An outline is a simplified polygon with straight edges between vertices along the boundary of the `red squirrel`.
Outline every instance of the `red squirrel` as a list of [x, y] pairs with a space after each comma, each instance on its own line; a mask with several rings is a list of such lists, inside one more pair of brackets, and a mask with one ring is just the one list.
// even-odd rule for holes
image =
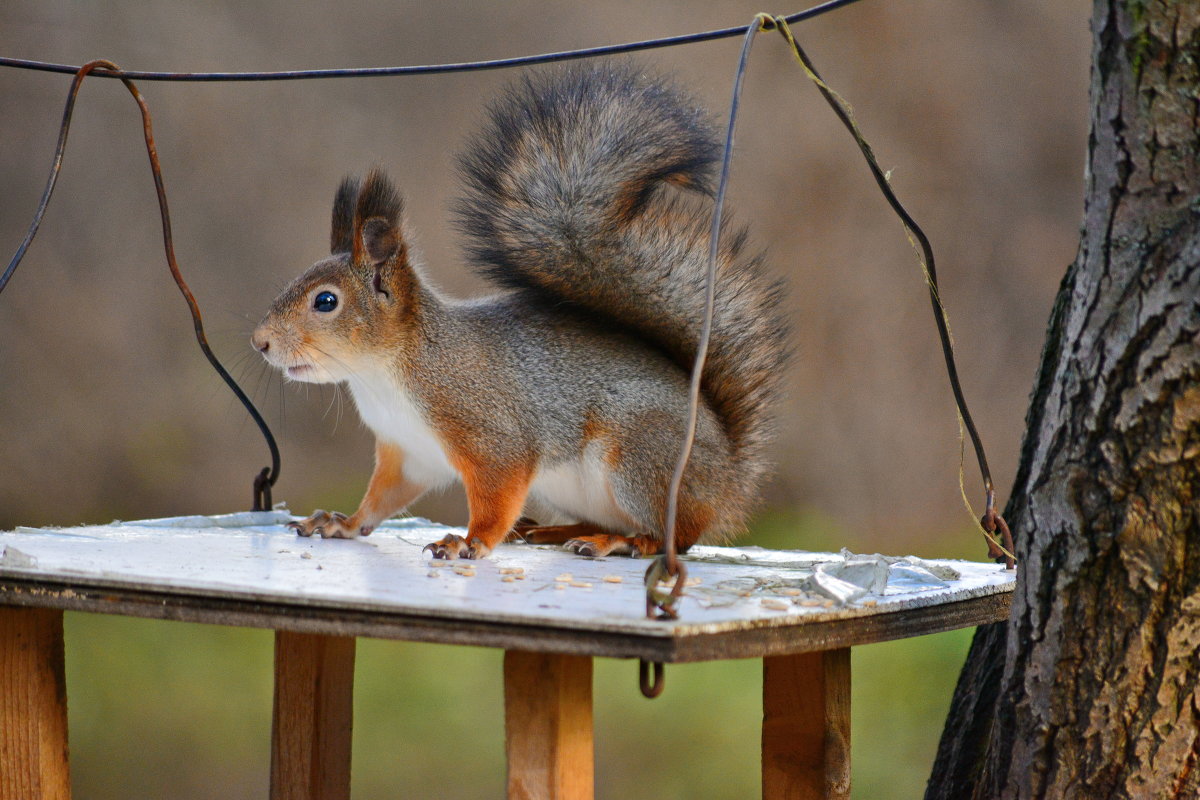
[[[315, 264], [282, 292], [253, 334], [252, 345], [292, 381], [346, 384], [364, 422], [376, 435], [375, 466], [365, 497], [353, 515], [318, 511], [293, 526], [301, 536], [362, 537], [428, 490], [461, 480], [470, 506], [466, 537], [451, 534], [425, 548], [438, 558], [483, 558], [508, 536], [562, 544], [582, 556], [647, 555], [661, 551], [668, 487], [684, 434], [690, 370], [701, 331], [713, 204], [712, 177], [722, 146], [705, 112], [669, 82], [626, 67], [578, 67], [535, 75], [515, 84], [492, 104], [488, 121], [459, 158], [466, 189], [455, 210], [473, 265], [500, 290], [470, 301], [447, 298], [429, 283], [414, 260], [403, 220], [402, 198], [382, 171], [340, 183], [332, 211], [331, 255]], [[787, 355], [780, 282], [766, 275], [760, 254], [748, 252], [746, 231], [727, 225], [721, 236], [712, 337], [704, 372], [696, 438], [679, 497], [675, 542], [683, 552], [700, 539], [722, 541], [741, 532], [767, 466], [764, 455], [772, 427], [769, 411]], [[531, 498], [562, 524], [516, 526]]]

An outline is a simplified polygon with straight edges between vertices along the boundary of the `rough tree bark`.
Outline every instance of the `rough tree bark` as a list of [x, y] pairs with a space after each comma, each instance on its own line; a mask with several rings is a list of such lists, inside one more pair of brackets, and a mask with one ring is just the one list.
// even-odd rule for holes
[[1200, 270], [1200, 3], [1157, 0], [1095, 0], [1093, 24], [1092, 110], [1084, 223], [1078, 255], [1065, 276], [1052, 314], [1040, 371], [1034, 388], [1016, 481], [1006, 515], [1019, 537], [1017, 590], [1010, 621], [978, 630], [957, 688], [926, 799], [1200, 797]]

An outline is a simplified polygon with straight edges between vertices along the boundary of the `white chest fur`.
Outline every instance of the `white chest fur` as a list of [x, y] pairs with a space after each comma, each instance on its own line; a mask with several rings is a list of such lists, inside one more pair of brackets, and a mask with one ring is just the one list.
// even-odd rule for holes
[[429, 489], [435, 489], [456, 479], [457, 475], [450, 465], [440, 440], [426, 421], [423, 414], [406, 389], [387, 372], [361, 372], [347, 379], [347, 384], [363, 422], [381, 439], [398, 445], [405, 452], [404, 473], [406, 478]]

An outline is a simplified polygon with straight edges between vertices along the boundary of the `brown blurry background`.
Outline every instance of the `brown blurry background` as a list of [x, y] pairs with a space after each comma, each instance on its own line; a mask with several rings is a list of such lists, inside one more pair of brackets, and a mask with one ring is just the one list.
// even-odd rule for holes
[[[41, 231], [0, 303], [0, 443], [0, 527], [239, 509], [249, 503], [249, 479], [267, 460], [256, 430], [195, 348], [187, 311], [165, 268], [154, 196], [135, 106], [118, 82], [93, 78], [83, 86], [58, 188]], [[1002, 500], [1013, 473], [1026, 404], [1053, 293], [1075, 249], [1081, 205], [1086, 116], [1088, 9], [1084, 2], [865, 2], [798, 26], [797, 33], [828, 80], [849, 100], [895, 187], [934, 242], [968, 398], [987, 444]], [[966, 524], [957, 486], [957, 428], [928, 304], [913, 253], [851, 142], [775, 35], [756, 41], [746, 85], [729, 201], [790, 283], [797, 352], [782, 416], [778, 476], [766, 490], [767, 508], [813, 509], [844, 524], [860, 548], [916, 548], [927, 533]], [[456, 294], [480, 290], [463, 267], [447, 208], [458, 189], [453, 156], [487, 100], [512, 72], [254, 84], [141, 84], [155, 118], [180, 263], [202, 307], [214, 347], [257, 400], [276, 431], [285, 460], [276, 495], [298, 511], [356, 503], [371, 469], [370, 441], [351, 406], [328, 388], [283, 385], [248, 348], [248, 334], [279, 288], [326, 251], [330, 198], [341, 175], [382, 163], [402, 185], [429, 277]], [[427, 63], [492, 58], [717, 28], [747, 21], [761, 5], [730, 2], [479, 3], [359, 2], [337, 4], [116, 2], [79, 4], [9, 0], [0, 11], [0, 53], [72, 64], [103, 56], [131, 69], [244, 70]], [[69, 76], [4, 69], [0, 71], [0, 238], [10, 255], [25, 232], [46, 178]], [[640, 60], [677, 75], [719, 114], [726, 104], [739, 42], [733, 39], [641, 54]], [[464, 518], [459, 496], [421, 509], [451, 521]], [[980, 496], [975, 468], [967, 463], [972, 502]]]
[[[1081, 0], [939, 2], [934, 0], [865, 0], [794, 29], [827, 80], [848, 99], [896, 190], [933, 241], [967, 397], [986, 442], [1002, 503], [1014, 474], [1024, 415], [1052, 299], [1078, 241], [1087, 123], [1089, 5]], [[797, 352], [781, 417], [777, 476], [765, 489], [763, 526], [773, 526], [772, 545], [983, 556], [958, 495], [958, 429], [923, 283], [912, 249], [846, 134], [774, 33], [755, 43], [744, 93], [729, 201], [789, 284]], [[58, 188], [37, 239], [0, 302], [0, 529], [248, 508], [251, 478], [268, 460], [258, 432], [194, 346], [188, 313], [165, 267], [155, 200], [135, 106], [117, 81], [90, 78], [83, 86]], [[371, 443], [348, 400], [327, 387], [285, 386], [248, 347], [249, 332], [280, 288], [327, 250], [329, 203], [341, 176], [383, 164], [403, 188], [428, 276], [454, 294], [482, 290], [464, 269], [447, 210], [458, 189], [453, 156], [508, 71], [450, 75], [246, 84], [140, 83], [154, 116], [180, 263], [204, 313], [211, 342], [273, 425], [284, 457], [276, 498], [305, 514], [314, 507], [354, 509], [371, 470]], [[591, 3], [349, 0], [341, 3], [6, 0], [0, 7], [0, 54], [75, 64], [103, 56], [129, 69], [230, 71], [454, 62], [582, 47], [744, 24], [758, 11], [792, 12], [758, 3], [600, 0]], [[6, 260], [24, 235], [44, 184], [70, 76], [0, 68], [0, 240]], [[637, 59], [678, 77], [723, 116], [740, 41], [732, 39], [640, 54]], [[462, 497], [450, 494], [422, 501], [415, 510], [446, 522], [466, 521]], [[72, 733], [104, 739], [113, 710], [104, 706]], [[95, 627], [74, 652], [106, 659]], [[969, 452], [966, 489], [978, 509], [982, 493]], [[639, 753], [613, 750], [611, 759], [629, 765]], [[167, 796], [188, 797], [177, 777]], [[960, 637], [946, 659], [953, 677]], [[913, 760], [919, 780], [928, 745]], [[928, 670], [912, 667], [918, 688]], [[837, 531], [815, 542], [812, 530]]]

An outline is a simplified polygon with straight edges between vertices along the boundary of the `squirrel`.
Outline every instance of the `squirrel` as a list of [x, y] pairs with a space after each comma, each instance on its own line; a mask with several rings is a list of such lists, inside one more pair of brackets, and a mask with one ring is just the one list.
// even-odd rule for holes
[[[300, 535], [351, 538], [365, 535], [427, 491], [461, 480], [470, 506], [466, 537], [452, 534], [426, 546], [435, 558], [483, 558], [508, 537], [562, 545], [581, 556], [650, 555], [662, 550], [668, 489], [685, 432], [689, 375], [702, 328], [713, 204], [712, 178], [723, 149], [707, 114], [668, 80], [612, 66], [567, 69], [524, 78], [502, 94], [458, 163], [467, 190], [454, 209], [473, 267], [499, 287], [494, 295], [469, 300], [448, 299], [426, 280], [411, 251], [400, 194], [381, 170], [341, 181], [333, 206], [330, 256], [314, 264], [281, 293], [252, 335], [252, 346], [292, 381], [345, 384], [375, 441], [375, 468], [361, 504], [352, 515], [319, 510], [292, 525]], [[767, 276], [760, 253], [748, 253], [746, 230], [727, 225], [720, 246], [713, 321], [694, 444], [680, 490], [675, 536], [681, 553], [700, 540], [721, 542], [741, 532], [767, 466], [764, 452], [772, 432], [771, 408], [788, 354], [779, 280]], [[528, 499], [540, 500], [563, 524], [538, 525], [521, 518]]]

